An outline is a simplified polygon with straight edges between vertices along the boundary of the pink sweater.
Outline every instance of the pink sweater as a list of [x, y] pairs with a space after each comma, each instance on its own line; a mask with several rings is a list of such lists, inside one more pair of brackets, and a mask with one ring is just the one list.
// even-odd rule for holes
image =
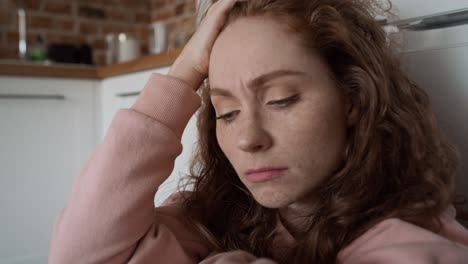
[[[225, 263], [229, 259], [231, 263], [271, 263], [267, 261], [259, 261], [253, 256], [245, 252], [215, 253], [182, 222], [178, 204], [166, 201], [165, 206], [154, 208], [153, 199], [158, 188], [171, 173], [176, 157], [181, 153], [182, 147], [180, 141], [182, 133], [190, 118], [199, 107], [201, 101], [190, 85], [179, 79], [159, 74], [153, 74], [135, 104], [129, 109], [122, 109], [116, 114], [105, 138], [85, 164], [75, 182], [66, 207], [62, 209], [55, 221], [49, 255], [49, 264], [96, 263], [191, 263]], [[442, 216], [445, 231], [439, 235], [398, 219], [389, 219], [378, 224], [341, 251], [338, 256], [338, 263], [412, 263], [468, 263], [468, 231], [454, 220], [455, 213], [452, 207]], [[278, 245], [292, 245], [295, 241], [284, 227], [278, 222]]]

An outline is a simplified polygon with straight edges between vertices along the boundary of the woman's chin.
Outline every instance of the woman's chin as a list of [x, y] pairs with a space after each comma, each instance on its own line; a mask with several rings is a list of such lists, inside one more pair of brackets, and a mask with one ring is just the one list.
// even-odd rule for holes
[[290, 197], [280, 192], [271, 190], [258, 190], [252, 193], [254, 197], [254, 198], [261, 206], [272, 209], [282, 208], [288, 205], [292, 202]]

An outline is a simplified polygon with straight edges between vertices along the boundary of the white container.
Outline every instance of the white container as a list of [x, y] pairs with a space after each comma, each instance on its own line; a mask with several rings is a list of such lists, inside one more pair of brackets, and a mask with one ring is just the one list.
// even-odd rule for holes
[[122, 33], [116, 34], [110, 33], [106, 35], [106, 64], [109, 65], [115, 63], [119, 63], [128, 61], [133, 60], [141, 56], [140, 45], [139, 41], [134, 38], [133, 36], [126, 33]]
[[117, 62], [120, 62], [119, 63], [128, 61], [133, 60], [141, 56], [140, 48], [140, 44], [139, 41], [129, 34], [121, 33], [118, 35], [117, 42], [118, 42], [117, 49]]
[[168, 49], [168, 30], [167, 26], [165, 22], [159, 21], [160, 22], [155, 22], [150, 25], [150, 30], [149, 49], [150, 53], [154, 54], [158, 54], [164, 52]]

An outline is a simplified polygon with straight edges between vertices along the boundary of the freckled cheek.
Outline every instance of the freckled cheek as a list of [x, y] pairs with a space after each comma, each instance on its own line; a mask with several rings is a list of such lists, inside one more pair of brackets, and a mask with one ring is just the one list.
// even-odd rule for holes
[[312, 112], [288, 116], [275, 130], [275, 137], [280, 145], [287, 157], [292, 157], [301, 163], [310, 164], [310, 159], [326, 163], [331, 160], [335, 160], [342, 150], [345, 140], [345, 127], [341, 120], [337, 119], [335, 115], [330, 115], [330, 112], [326, 113], [319, 111]]
[[216, 132], [218, 143], [221, 149], [228, 159], [232, 162], [233, 154], [235, 151], [236, 144], [235, 143], [235, 138], [233, 133], [228, 131], [229, 130], [221, 129], [217, 129]]
[[291, 122], [284, 123], [275, 130], [275, 137], [283, 150], [287, 156], [293, 157], [302, 156], [307, 153], [307, 154], [311, 154], [315, 150], [317, 146], [320, 142], [321, 135], [324, 134], [320, 131], [320, 127], [316, 126], [308, 120], [288, 120]]

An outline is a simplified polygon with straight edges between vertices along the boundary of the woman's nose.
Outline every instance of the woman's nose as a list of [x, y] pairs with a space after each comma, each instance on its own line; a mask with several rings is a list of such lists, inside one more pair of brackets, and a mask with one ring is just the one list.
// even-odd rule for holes
[[269, 132], [262, 126], [258, 120], [251, 120], [244, 122], [243, 126], [241, 126], [239, 130], [238, 143], [238, 147], [242, 150], [246, 152], [255, 152], [264, 151], [270, 148], [273, 142], [272, 138]]

